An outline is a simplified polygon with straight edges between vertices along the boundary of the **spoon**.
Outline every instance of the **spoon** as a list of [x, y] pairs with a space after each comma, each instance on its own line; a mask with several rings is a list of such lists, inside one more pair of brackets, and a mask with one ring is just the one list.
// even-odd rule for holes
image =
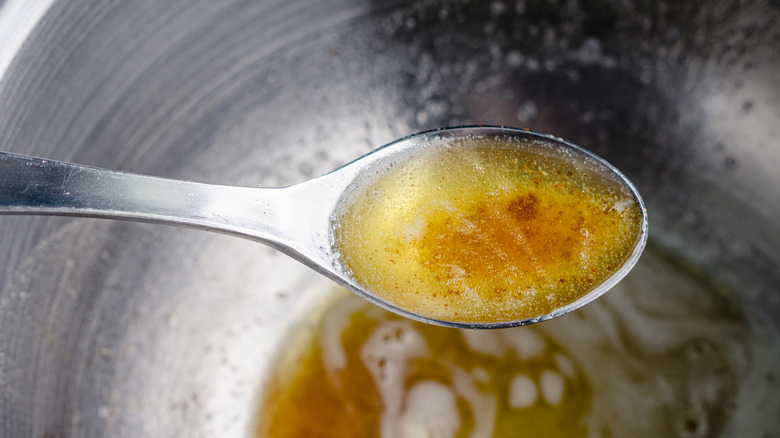
[[[647, 214], [636, 188], [619, 171], [602, 159], [557, 137], [512, 128], [494, 127], [464, 127], [429, 131], [398, 140], [330, 173], [296, 185], [280, 188], [261, 188], [213, 185], [146, 176], [8, 153], [0, 151], [0, 214], [31, 214], [76, 216], [121, 219], [181, 226], [224, 233], [264, 243], [292, 257], [368, 300], [387, 309], [416, 320], [446, 326], [468, 328], [502, 328], [539, 322], [565, 314], [586, 304], [606, 292], [628, 273], [640, 256], [647, 238]], [[636, 200], [641, 211], [640, 232], [628, 257], [619, 268], [595, 288], [578, 299], [542, 315], [514, 320], [460, 321], [455, 319], [426, 316], [402, 307], [361, 285], [344, 264], [334, 243], [335, 214], [379, 175], [391, 172], [395, 164], [413, 159], [430, 148], [445, 147], [456, 140], [493, 137], [511, 141], [522, 140], [517, 147], [530, 143], [573, 156], [585, 167], [611, 181]]]

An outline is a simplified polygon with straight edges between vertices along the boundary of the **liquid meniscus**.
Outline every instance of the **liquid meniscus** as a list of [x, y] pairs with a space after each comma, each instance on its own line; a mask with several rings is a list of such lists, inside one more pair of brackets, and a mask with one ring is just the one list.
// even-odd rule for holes
[[633, 194], [618, 182], [599, 173], [578, 154], [526, 140], [483, 137], [452, 140], [448, 145], [428, 148], [423, 154], [398, 163], [369, 183], [335, 217], [334, 242], [342, 264], [363, 288], [389, 303], [414, 314], [439, 320], [472, 323], [518, 321], [540, 317], [579, 299], [613, 275], [631, 255], [641, 235], [643, 211]]

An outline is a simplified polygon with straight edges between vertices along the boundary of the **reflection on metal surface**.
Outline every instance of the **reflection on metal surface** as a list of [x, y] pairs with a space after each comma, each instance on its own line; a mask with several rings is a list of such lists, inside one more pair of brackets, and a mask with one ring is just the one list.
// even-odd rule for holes
[[26, 39], [48, 10], [55, 0], [6, 0], [0, 6], [0, 83], [6, 71]]
[[[393, 139], [438, 126], [485, 123], [519, 125], [557, 134], [594, 151], [626, 173], [643, 195], [653, 224], [650, 240], [668, 248], [717, 281], [757, 320], [755, 329], [780, 343], [780, 270], [780, 211], [773, 201], [758, 205], [748, 193], [761, 186], [778, 200], [780, 150], [772, 142], [745, 149], [744, 131], [773, 132], [778, 104], [765, 90], [780, 90], [776, 46], [780, 13], [774, 1], [660, 2], [523, 0], [519, 1], [373, 1], [207, 0], [97, 2], [89, 0], [60, 0], [27, 38], [0, 83], [0, 146], [2, 150], [160, 176], [226, 184], [274, 186], [293, 184], [335, 168]], [[73, 436], [245, 436], [255, 415], [254, 402], [272, 353], [287, 331], [306, 316], [303, 307], [312, 306], [328, 283], [309, 282], [308, 270], [256, 244], [222, 236], [136, 224], [54, 218], [1, 217], [0, 234], [0, 437]], [[750, 400], [747, 390], [737, 401], [761, 409], [762, 400]], [[1, 13], [29, 2], [7, 1], [0, 8]], [[756, 435], [745, 425], [740, 434]]]

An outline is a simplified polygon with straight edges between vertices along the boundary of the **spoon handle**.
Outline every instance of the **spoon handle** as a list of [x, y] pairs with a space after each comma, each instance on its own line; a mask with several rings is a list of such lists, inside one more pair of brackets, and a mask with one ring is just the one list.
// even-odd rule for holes
[[0, 214], [28, 214], [65, 215], [123, 219], [155, 223], [164, 223], [223, 232], [274, 244], [282, 231], [277, 228], [284, 220], [280, 217], [281, 189], [266, 189], [203, 184], [127, 173], [39, 158], [0, 152]]

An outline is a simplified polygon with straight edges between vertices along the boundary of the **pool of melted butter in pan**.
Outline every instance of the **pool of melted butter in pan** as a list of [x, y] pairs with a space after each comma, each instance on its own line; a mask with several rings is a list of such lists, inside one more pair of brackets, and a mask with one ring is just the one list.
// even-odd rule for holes
[[350, 437], [417, 438], [546, 436], [551, 437], [700, 437], [741, 435], [748, 436], [774, 436], [780, 428], [780, 396], [777, 365], [780, 355], [777, 345], [751, 327], [735, 302], [708, 282], [679, 267], [679, 263], [650, 248], [632, 272], [614, 290], [591, 305], [553, 321], [514, 329], [479, 331], [437, 327], [404, 319], [345, 293], [327, 307], [315, 329], [302, 331], [286, 342], [264, 388], [256, 429], [256, 437]]

